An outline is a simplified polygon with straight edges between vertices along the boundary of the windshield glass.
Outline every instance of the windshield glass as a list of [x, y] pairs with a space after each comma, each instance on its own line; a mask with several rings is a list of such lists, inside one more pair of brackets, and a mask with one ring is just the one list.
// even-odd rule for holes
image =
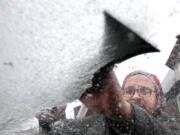
[[36, 134], [83, 134], [114, 134], [180, 134], [179, 117], [180, 108], [179, 81], [180, 77], [179, 56], [179, 46], [180, 2], [177, 0], [154, 0], [148, 1], [140, 0], [136, 1], [126, 0], [111, 1], [106, 0], [66, 1], [49, 0], [43, 1], [39, 0], [33, 1], [20, 1], [18, 2], [1, 0], [0, 5], [0, 60], [1, 64], [0, 69], [0, 106], [1, 110], [0, 121], [0, 134], [4, 135], [15, 134], [19, 135]]

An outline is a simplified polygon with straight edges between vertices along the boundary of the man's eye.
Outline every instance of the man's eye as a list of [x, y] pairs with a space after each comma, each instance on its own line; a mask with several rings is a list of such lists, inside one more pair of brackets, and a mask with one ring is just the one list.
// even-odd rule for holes
[[135, 93], [134, 92], [134, 90], [132, 89], [128, 89], [127, 88], [126, 93], [131, 94]]
[[144, 95], [150, 94], [151, 93], [151, 89], [143, 88], [144, 89], [140, 89], [140, 93]]

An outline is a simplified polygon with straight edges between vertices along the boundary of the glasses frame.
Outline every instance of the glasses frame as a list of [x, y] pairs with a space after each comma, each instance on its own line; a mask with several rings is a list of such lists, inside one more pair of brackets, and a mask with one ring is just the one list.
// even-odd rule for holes
[[[136, 91], [140, 97], [150, 97], [154, 91], [155, 94], [156, 92], [156, 91], [150, 88], [146, 87], [141, 87], [137, 89], [131, 86], [124, 89], [123, 90], [123, 95], [126, 97], [133, 97], [135, 95]], [[132, 91], [133, 89], [133, 94], [132, 95], [126, 92], [128, 88], [130, 89], [131, 88]], [[143, 89], [146, 90], [147, 90], [147, 89], [151, 91], [147, 94], [142, 94]], [[125, 95], [130, 95], [128, 96]]]

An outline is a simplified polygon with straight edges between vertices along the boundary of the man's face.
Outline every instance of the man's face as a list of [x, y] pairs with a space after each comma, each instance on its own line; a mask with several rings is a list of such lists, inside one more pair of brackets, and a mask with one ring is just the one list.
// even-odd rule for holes
[[154, 112], [154, 111], [157, 107], [158, 106], [157, 101], [156, 92], [153, 84], [151, 80], [147, 77], [143, 75], [136, 75], [128, 78], [124, 87], [124, 93], [123, 95], [125, 100], [128, 101], [133, 102], [144, 108], [150, 113]]

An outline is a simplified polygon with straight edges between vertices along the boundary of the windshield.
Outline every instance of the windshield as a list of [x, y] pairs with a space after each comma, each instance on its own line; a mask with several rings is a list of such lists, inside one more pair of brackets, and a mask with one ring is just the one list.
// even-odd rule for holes
[[[179, 134], [180, 130], [179, 125], [180, 102], [179, 93], [179, 44], [180, 2], [176, 0], [154, 0], [148, 1], [140, 0], [136, 1], [126, 0], [112, 1], [104, 0], [90, 1], [92, 0], [68, 1], [43, 1], [39, 0], [33, 1], [20, 1], [18, 2], [1, 0], [0, 5], [0, 60], [1, 64], [0, 69], [0, 106], [1, 110], [0, 117], [0, 134], [4, 135], [15, 134], [62, 134], [134, 134]], [[129, 73], [131, 74], [126, 78]]]

